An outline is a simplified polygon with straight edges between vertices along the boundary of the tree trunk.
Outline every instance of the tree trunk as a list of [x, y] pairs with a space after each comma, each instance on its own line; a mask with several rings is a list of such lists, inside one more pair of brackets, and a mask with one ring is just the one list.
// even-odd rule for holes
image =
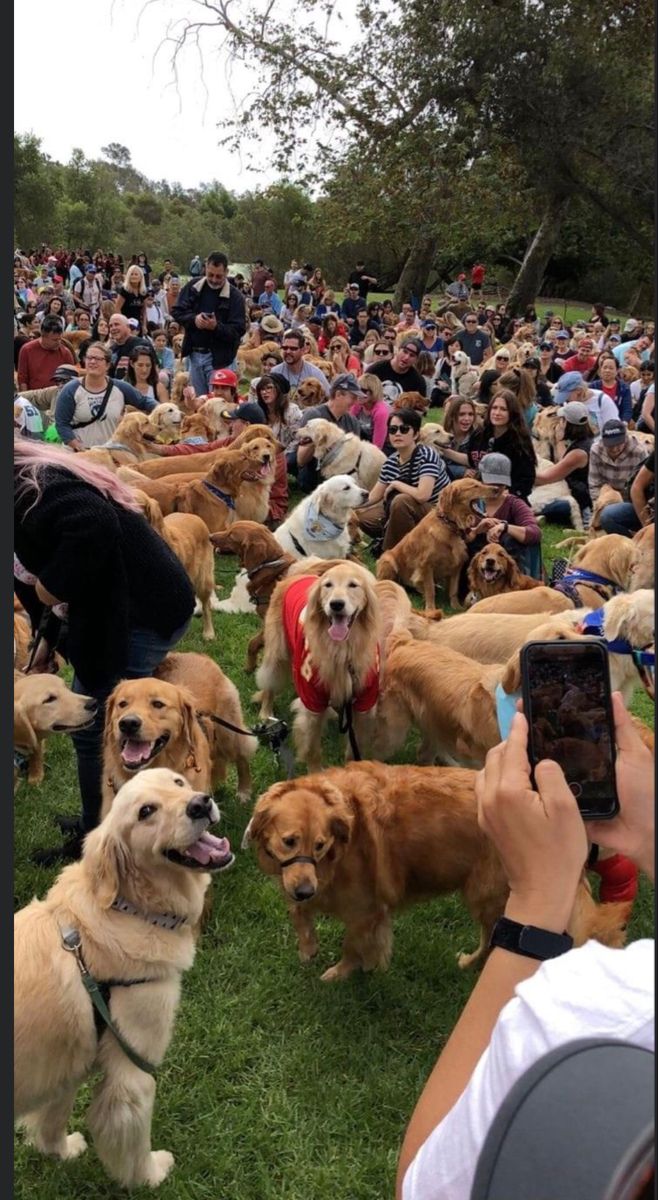
[[410, 301], [412, 291], [420, 302], [425, 290], [437, 245], [437, 239], [428, 235], [419, 235], [408, 254], [397, 283], [392, 301], [394, 310], [399, 313], [402, 303]]
[[507, 301], [507, 309], [511, 316], [522, 315], [528, 305], [534, 305], [542, 280], [558, 239], [569, 202], [570, 197], [550, 197], [548, 201], [539, 227], [527, 251]]

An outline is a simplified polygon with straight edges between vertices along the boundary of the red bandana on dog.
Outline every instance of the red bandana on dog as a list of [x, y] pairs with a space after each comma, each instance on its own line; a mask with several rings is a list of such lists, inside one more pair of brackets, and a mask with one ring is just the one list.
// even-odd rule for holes
[[[298, 696], [309, 711], [316, 713], [324, 712], [329, 705], [329, 692], [318, 676], [317, 670], [311, 660], [300, 617], [307, 604], [308, 593], [317, 580], [316, 576], [301, 576], [286, 591], [283, 606], [283, 626], [291, 658], [293, 682]], [[367, 677], [363, 690], [354, 697], [353, 706], [356, 711], [365, 712], [373, 708], [378, 699], [379, 683], [380, 651], [378, 646], [374, 664]]]

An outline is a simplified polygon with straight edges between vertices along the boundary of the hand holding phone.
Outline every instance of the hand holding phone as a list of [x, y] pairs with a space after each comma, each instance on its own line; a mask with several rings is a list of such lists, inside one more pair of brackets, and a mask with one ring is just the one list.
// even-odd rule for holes
[[543, 759], [551, 759], [559, 764], [583, 818], [587, 820], [609, 820], [619, 813], [615, 774], [615, 739], [610, 686], [607, 648], [600, 642], [592, 640], [531, 642], [522, 647], [520, 656], [523, 705], [529, 728], [528, 755], [532, 771]]
[[588, 824], [588, 833], [591, 839], [607, 849], [627, 856], [652, 879], [654, 878], [655, 838], [655, 788], [653, 755], [638, 733], [619, 693], [612, 693], [612, 702], [617, 752], [616, 763], [616, 780], [620, 806], [619, 814], [614, 819]]

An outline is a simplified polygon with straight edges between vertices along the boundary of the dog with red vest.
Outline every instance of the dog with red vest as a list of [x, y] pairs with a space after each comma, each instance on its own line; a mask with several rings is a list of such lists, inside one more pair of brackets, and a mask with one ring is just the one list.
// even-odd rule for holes
[[337, 564], [319, 577], [308, 574], [284, 580], [274, 589], [264, 623], [264, 656], [257, 673], [261, 718], [272, 717], [274, 699], [291, 676], [298, 698], [293, 703], [293, 736], [297, 757], [312, 771], [321, 769], [321, 735], [330, 708], [338, 714], [341, 730], [351, 732], [350, 741], [353, 755], [355, 746], [364, 758], [379, 696], [381, 623], [378, 600], [372, 575], [359, 564], [345, 561]]

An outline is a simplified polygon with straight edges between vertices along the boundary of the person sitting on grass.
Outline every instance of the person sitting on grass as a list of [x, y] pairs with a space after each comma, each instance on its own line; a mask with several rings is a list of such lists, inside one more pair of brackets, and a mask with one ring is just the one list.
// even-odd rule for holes
[[463, 478], [469, 466], [468, 451], [479, 427], [475, 402], [468, 399], [461, 399], [457, 397], [448, 404], [444, 419], [444, 431], [452, 435], [452, 445], [441, 449], [441, 454], [446, 462], [447, 470], [451, 480]]
[[496, 487], [496, 495], [483, 502], [481, 519], [466, 535], [470, 560], [488, 543], [499, 543], [516, 561], [522, 573], [540, 578], [540, 556], [537, 552], [541, 542], [541, 531], [531, 507], [521, 498], [511, 493], [512, 465], [508, 456], [498, 452], [492, 452], [482, 457], [479, 463], [478, 476], [482, 482]]
[[[581, 511], [584, 527], [589, 527], [592, 503], [588, 487], [589, 455], [595, 437], [585, 405], [578, 401], [570, 401], [562, 407], [556, 424], [558, 461], [537, 471], [535, 481], [536, 487], [565, 480]], [[562, 525], [569, 525], [571, 520], [570, 506], [566, 499], [553, 499], [545, 506], [540, 514], [550, 521]]]
[[[479, 826], [499, 852], [510, 888], [504, 916], [510, 922], [542, 932], [545, 952], [530, 957], [510, 941], [508, 949], [495, 943], [467, 1003], [424, 1088], [408, 1126], [399, 1159], [396, 1200], [471, 1200], [478, 1160], [491, 1125], [515, 1083], [550, 1050], [582, 1038], [617, 1038], [632, 1046], [654, 1050], [654, 940], [638, 940], [622, 949], [611, 949], [592, 939], [572, 950], [565, 935], [591, 841], [632, 860], [653, 884], [655, 871], [654, 811], [655, 793], [653, 757], [636, 732], [619, 694], [612, 694], [617, 753], [615, 772], [621, 812], [614, 820], [584, 822], [559, 764], [548, 759], [537, 764], [533, 788], [527, 751], [528, 725], [522, 713], [515, 714], [507, 739], [490, 751], [475, 784]], [[582, 1160], [573, 1158], [573, 1190], [569, 1195], [581, 1195], [576, 1179]], [[512, 1188], [507, 1195], [531, 1200], [528, 1192]], [[579, 1114], [579, 1130], [583, 1128], [588, 1114]], [[610, 1098], [615, 1096], [614, 1081], [610, 1081]], [[553, 1194], [549, 1185], [540, 1195]]]

